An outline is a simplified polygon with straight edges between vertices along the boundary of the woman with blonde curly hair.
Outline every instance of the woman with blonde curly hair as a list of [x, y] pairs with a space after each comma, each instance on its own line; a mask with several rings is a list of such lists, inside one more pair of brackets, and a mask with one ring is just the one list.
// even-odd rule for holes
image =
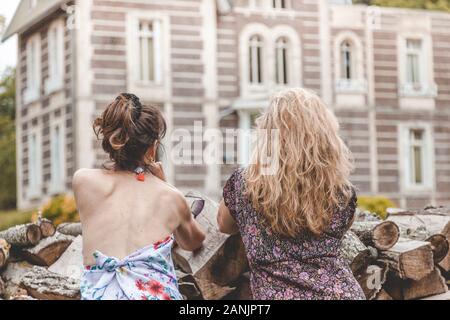
[[[241, 233], [246, 249], [251, 271], [251, 289], [255, 299], [365, 299], [364, 294], [346, 262], [339, 255], [339, 249], [344, 235], [351, 225], [356, 207], [356, 193], [349, 179], [352, 168], [351, 154], [339, 135], [338, 120], [315, 93], [304, 89], [290, 89], [280, 93], [274, 97], [269, 108], [257, 121], [257, 129], [260, 133], [249, 167], [235, 171], [225, 185], [222, 201], [219, 210], [218, 221], [221, 231], [230, 234]], [[266, 170], [268, 154], [272, 160], [271, 171]], [[272, 139], [275, 132], [277, 139]]]

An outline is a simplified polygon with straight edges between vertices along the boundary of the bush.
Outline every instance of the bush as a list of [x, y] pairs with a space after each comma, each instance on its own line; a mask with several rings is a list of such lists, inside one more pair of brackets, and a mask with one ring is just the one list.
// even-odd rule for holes
[[48, 203], [43, 206], [42, 210], [42, 216], [51, 220], [57, 225], [61, 223], [68, 222], [79, 222], [79, 217], [74, 198], [70, 196], [66, 195], [61, 195], [51, 199]]
[[366, 210], [376, 214], [383, 220], [387, 218], [387, 209], [392, 207], [396, 207], [396, 204], [391, 200], [383, 196], [358, 196], [358, 208], [362, 210]]

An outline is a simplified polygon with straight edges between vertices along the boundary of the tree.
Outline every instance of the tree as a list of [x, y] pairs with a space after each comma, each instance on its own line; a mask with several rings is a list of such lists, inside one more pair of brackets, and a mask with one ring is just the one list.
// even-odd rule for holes
[[358, 4], [364, 3], [362, 4], [390, 7], [396, 7], [409, 8], [422, 9], [435, 10], [450, 11], [450, 0], [354, 0], [354, 4], [360, 3]]
[[15, 120], [15, 69], [7, 69], [0, 79], [0, 209], [10, 209], [15, 207], [16, 203], [16, 165]]

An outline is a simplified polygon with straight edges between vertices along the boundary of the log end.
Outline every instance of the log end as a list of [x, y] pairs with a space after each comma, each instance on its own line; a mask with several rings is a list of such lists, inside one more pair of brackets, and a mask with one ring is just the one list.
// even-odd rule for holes
[[376, 226], [373, 230], [373, 234], [374, 242], [376, 242], [376, 247], [380, 250], [388, 250], [394, 246], [397, 242], [400, 236], [400, 232], [399, 228], [395, 222], [389, 221], [384, 221]]
[[433, 258], [435, 263], [438, 263], [442, 261], [447, 255], [449, 251], [449, 243], [444, 235], [440, 234], [430, 236], [426, 241], [431, 243], [433, 254]]
[[40, 225], [40, 229], [42, 234], [42, 237], [49, 237], [53, 236], [56, 232], [56, 228], [52, 222], [48, 221], [42, 221]]
[[38, 244], [42, 237], [42, 233], [40, 227], [34, 224], [30, 224], [27, 228], [26, 234], [27, 236], [28, 241], [29, 239], [30, 244], [34, 245]]

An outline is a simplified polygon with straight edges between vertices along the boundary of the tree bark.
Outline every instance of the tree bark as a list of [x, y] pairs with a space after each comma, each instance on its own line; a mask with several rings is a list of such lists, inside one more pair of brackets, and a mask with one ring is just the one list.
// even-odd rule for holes
[[362, 289], [366, 297], [366, 299], [371, 300], [375, 299], [377, 295], [382, 289], [382, 287], [385, 282], [387, 278], [387, 274], [389, 269], [387, 264], [379, 263], [379, 265], [370, 265], [366, 268], [365, 272], [360, 272], [362, 273], [356, 275], [356, 278]]
[[203, 300], [203, 298], [199, 288], [195, 279], [192, 275], [186, 274], [179, 270], [176, 270], [176, 271], [178, 282], [179, 289], [185, 300]]
[[5, 283], [0, 275], [0, 298], [3, 297], [6, 287]]
[[80, 235], [82, 235], [82, 228], [81, 223], [77, 222], [79, 223], [63, 223], [57, 226], [57, 231], [63, 234], [64, 234], [76, 237]]
[[41, 231], [43, 239], [44, 238], [50, 237], [54, 235], [56, 231], [56, 227], [54, 226], [53, 222], [48, 219], [44, 218], [42, 218], [38, 220], [37, 224]]
[[435, 295], [445, 293], [449, 290], [448, 289], [445, 280], [441, 275], [440, 271], [437, 268], [425, 277], [420, 280], [416, 281], [405, 281], [402, 288], [404, 300], [409, 300], [421, 298]]
[[248, 272], [246, 272], [240, 277], [234, 286], [237, 288], [234, 291], [224, 298], [224, 300], [253, 300], [253, 296], [251, 291], [250, 282], [250, 276]]
[[32, 270], [25, 274], [22, 279], [21, 286], [26, 289], [29, 295], [40, 300], [80, 300], [80, 286], [79, 282], [73, 279], [55, 274], [42, 267], [34, 266]]
[[199, 278], [195, 278], [196, 282], [204, 300], [220, 300], [232, 292], [236, 288], [230, 288], [232, 287], [218, 285], [206, 279]]
[[36, 245], [42, 238], [42, 234], [40, 228], [36, 224], [30, 223], [28, 224], [18, 225], [8, 229], [0, 232], [0, 237], [7, 241], [10, 245], [20, 247], [24, 247]]
[[344, 235], [340, 251], [340, 255], [347, 261], [353, 273], [357, 274], [363, 270], [365, 270], [369, 264], [375, 260], [376, 256], [376, 250], [372, 250], [363, 244], [353, 232], [349, 231]]
[[0, 239], [0, 270], [2, 270], [6, 265], [8, 261], [10, 253], [10, 245], [6, 240], [2, 239]]
[[82, 236], [79, 236], [74, 239], [70, 245], [64, 252], [59, 259], [48, 268], [48, 270], [55, 273], [63, 276], [72, 278], [78, 281], [80, 281], [82, 273], [84, 268], [83, 264], [82, 245]]
[[383, 289], [381, 289], [379, 293], [376, 296], [374, 300], [393, 300], [392, 296], [391, 296]]
[[356, 222], [351, 226], [351, 230], [356, 234], [365, 245], [374, 247], [380, 250], [387, 250], [393, 247], [398, 240], [400, 232], [398, 226], [394, 223], [390, 221], [385, 221], [380, 223], [376, 221], [371, 222]]
[[232, 236], [221, 233], [218, 229], [217, 220], [218, 205], [210, 199], [205, 198], [205, 205], [203, 211], [197, 216], [196, 221], [199, 223], [207, 235], [202, 248], [195, 252], [191, 252], [184, 250], [177, 246], [173, 250], [173, 258], [175, 263], [183, 272], [191, 274], [197, 279], [207, 280], [220, 286], [224, 286], [236, 280], [247, 269], [248, 264], [243, 243], [241, 237], [237, 235]]
[[388, 264], [391, 269], [396, 272], [401, 279], [407, 279], [420, 280], [434, 270], [434, 263], [432, 249], [430, 243], [426, 242], [407, 239], [400, 239], [398, 243], [388, 251], [385, 251], [380, 254], [380, 259]]
[[388, 217], [388, 221], [395, 222], [399, 227], [401, 231], [401, 236], [422, 241], [435, 234], [440, 234], [444, 228], [450, 221], [450, 214], [439, 213], [431, 213], [428, 211], [406, 211], [392, 214]]
[[6, 299], [18, 295], [27, 294], [24, 290], [19, 288], [20, 283], [23, 276], [25, 274], [32, 269], [32, 265], [26, 262], [10, 262], [2, 274], [3, 279], [6, 285], [4, 294]]
[[[449, 250], [444, 258], [439, 262], [439, 266], [446, 272], [449, 272], [450, 270], [450, 250]], [[450, 243], [450, 222], [448, 222], [441, 232], [441, 234], [445, 236], [448, 242]]]
[[55, 233], [55, 235], [51, 237], [46, 238], [40, 241], [39, 244], [34, 247], [24, 249], [22, 253], [25, 259], [31, 263], [36, 265], [43, 266], [50, 266], [56, 261], [60, 258], [60, 257], [70, 245], [73, 241], [73, 237], [59, 233]]

